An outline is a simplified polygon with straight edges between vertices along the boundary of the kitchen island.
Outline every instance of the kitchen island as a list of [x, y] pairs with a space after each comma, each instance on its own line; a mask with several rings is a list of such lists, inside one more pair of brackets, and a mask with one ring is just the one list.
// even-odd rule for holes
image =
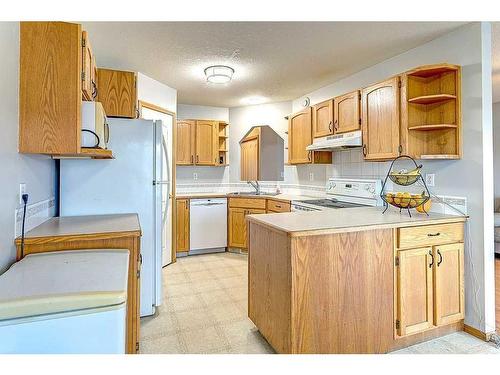
[[384, 353], [462, 329], [464, 312], [463, 273], [463, 242], [465, 217], [435, 214], [425, 215], [415, 214], [411, 217], [391, 210], [384, 214], [379, 206], [315, 212], [251, 215], [247, 216], [249, 223], [248, 239], [249, 251], [248, 314], [261, 333], [278, 353]]

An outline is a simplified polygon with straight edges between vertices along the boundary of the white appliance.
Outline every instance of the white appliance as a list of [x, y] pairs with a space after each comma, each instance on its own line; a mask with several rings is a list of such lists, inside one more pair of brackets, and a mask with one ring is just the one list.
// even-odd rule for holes
[[309, 151], [320, 150], [331, 150], [348, 148], [361, 147], [362, 145], [362, 133], [359, 129], [358, 131], [356, 131], [340, 134], [331, 135], [326, 137], [314, 138], [313, 143], [305, 148]]
[[85, 250], [81, 251], [61, 251], [28, 255], [0, 276], [0, 354], [43, 354], [47, 353], [60, 354], [66, 353], [79, 354], [121, 354], [125, 352], [128, 264], [129, 252], [125, 250]]
[[169, 186], [170, 176], [163, 174], [162, 160], [170, 165], [171, 161], [166, 154], [163, 144], [168, 142], [163, 139], [162, 126], [161, 121], [120, 119], [109, 119], [111, 136], [109, 147], [113, 152], [115, 159], [109, 160], [79, 160], [75, 159], [61, 160], [60, 167], [60, 216], [125, 213], [138, 213], [142, 232], [141, 244], [142, 267], [140, 272], [141, 280], [140, 310], [141, 316], [154, 315], [155, 307], [162, 304], [162, 232], [172, 224], [162, 222], [165, 207], [162, 203], [162, 193]]
[[90, 101], [82, 101], [81, 112], [81, 127], [82, 131], [81, 142], [81, 146], [84, 147], [99, 148], [106, 149], [109, 141], [109, 131], [106, 114], [102, 105], [100, 102]]
[[225, 251], [227, 244], [227, 198], [213, 198], [209, 199], [190, 199], [190, 253]]
[[368, 206], [381, 206], [382, 202], [380, 195], [382, 187], [382, 182], [378, 179], [359, 179], [337, 178], [330, 178], [326, 184], [325, 193], [330, 196], [326, 198], [292, 201], [291, 208], [292, 211], [320, 211], [328, 209], [334, 209]]

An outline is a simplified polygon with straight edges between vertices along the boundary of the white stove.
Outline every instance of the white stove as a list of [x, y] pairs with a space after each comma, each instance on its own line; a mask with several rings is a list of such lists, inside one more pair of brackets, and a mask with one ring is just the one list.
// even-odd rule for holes
[[380, 197], [382, 186], [381, 180], [375, 179], [358, 179], [336, 178], [330, 178], [326, 185], [326, 193], [329, 197], [307, 200], [300, 200], [292, 201], [291, 206], [291, 211], [321, 211], [329, 209], [349, 208], [353, 207], [374, 206], [382, 206], [382, 201]]

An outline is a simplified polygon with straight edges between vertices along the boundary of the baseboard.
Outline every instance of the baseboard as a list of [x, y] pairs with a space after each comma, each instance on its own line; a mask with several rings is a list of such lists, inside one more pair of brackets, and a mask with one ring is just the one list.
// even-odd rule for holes
[[487, 342], [490, 341], [490, 337], [492, 333], [485, 333], [473, 327], [464, 324], [464, 332], [465, 332], [482, 340]]

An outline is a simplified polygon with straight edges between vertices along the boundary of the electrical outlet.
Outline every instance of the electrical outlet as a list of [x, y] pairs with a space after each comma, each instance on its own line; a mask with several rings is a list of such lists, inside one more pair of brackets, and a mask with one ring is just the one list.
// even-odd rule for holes
[[313, 173], [309, 173], [309, 181], [314, 181], [314, 174]]
[[436, 186], [435, 185], [435, 174], [426, 174], [425, 177], [425, 181], [427, 186], [432, 187]]
[[198, 178], [198, 174], [197, 173], [193, 173], [193, 180], [197, 180]]
[[23, 205], [24, 203], [22, 199], [23, 194], [26, 194], [26, 184], [24, 183], [20, 183], [19, 186], [19, 196], [18, 201], [19, 199], [19, 205]]

